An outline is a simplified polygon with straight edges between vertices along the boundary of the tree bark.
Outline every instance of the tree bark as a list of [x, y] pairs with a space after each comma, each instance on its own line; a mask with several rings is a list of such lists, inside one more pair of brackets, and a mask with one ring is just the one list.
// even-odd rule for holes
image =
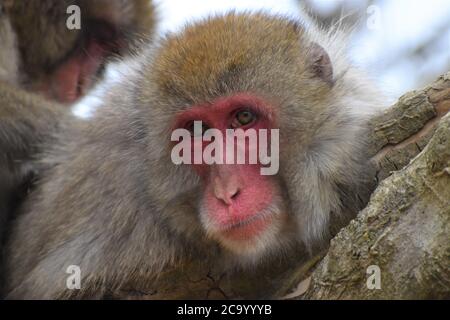
[[[366, 208], [360, 212], [358, 216], [332, 240], [328, 253], [313, 272], [308, 288], [302, 298], [309, 299], [407, 299], [450, 298], [450, 113], [450, 73], [447, 73], [425, 89], [408, 93], [381, 116], [373, 120], [372, 150], [376, 163], [380, 166], [377, 175], [379, 184]], [[370, 266], [378, 266], [380, 275], [380, 289], [369, 289], [373, 284], [372, 269], [366, 270]]]
[[376, 178], [378, 186], [372, 195], [369, 203], [348, 226], [342, 229], [331, 242], [329, 249], [308, 260], [302, 254], [290, 258], [288, 262], [266, 265], [257, 272], [235, 272], [231, 275], [215, 272], [214, 268], [201, 261], [187, 263], [166, 271], [151, 287], [133, 288], [114, 295], [117, 298], [164, 299], [188, 298], [193, 299], [237, 298], [335, 299], [401, 299], [450, 298], [450, 112], [450, 71], [425, 89], [410, 92], [401, 97], [398, 102], [371, 121], [370, 153], [377, 168]]

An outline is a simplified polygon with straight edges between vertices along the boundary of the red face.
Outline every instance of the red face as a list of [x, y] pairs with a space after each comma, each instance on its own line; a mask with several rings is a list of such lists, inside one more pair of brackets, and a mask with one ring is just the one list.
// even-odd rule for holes
[[[262, 243], [265, 238], [272, 236], [276, 233], [281, 215], [279, 201], [279, 188], [275, 178], [271, 176], [262, 175], [260, 170], [262, 166], [259, 161], [254, 164], [248, 164], [247, 160], [245, 164], [196, 164], [192, 166], [196, 173], [201, 177], [204, 184], [201, 214], [201, 218], [207, 233], [231, 250], [241, 252], [245, 249], [255, 249], [258, 243]], [[193, 131], [193, 121], [202, 121], [203, 129], [212, 128], [220, 130], [224, 138], [224, 150], [227, 142], [225, 138], [227, 129], [241, 129], [245, 131], [253, 129], [258, 133], [262, 128], [270, 132], [270, 129], [276, 128], [274, 108], [257, 97], [247, 94], [239, 94], [229, 97], [221, 98], [206, 105], [194, 106], [180, 115], [176, 122], [176, 128], [184, 128]], [[244, 148], [247, 155], [249, 149], [258, 150], [257, 146], [251, 146], [246, 139]], [[210, 142], [202, 142], [204, 149]], [[225, 150], [222, 157], [226, 157]]]
[[93, 32], [85, 37], [82, 42], [81, 48], [73, 53], [52, 71], [49, 77], [37, 85], [37, 90], [45, 94], [48, 98], [56, 100], [63, 103], [72, 103], [85, 94], [87, 90], [92, 87], [93, 81], [107, 57], [120, 49], [122, 45], [120, 40], [115, 34], [113, 28], [103, 24], [99, 24], [92, 28]]

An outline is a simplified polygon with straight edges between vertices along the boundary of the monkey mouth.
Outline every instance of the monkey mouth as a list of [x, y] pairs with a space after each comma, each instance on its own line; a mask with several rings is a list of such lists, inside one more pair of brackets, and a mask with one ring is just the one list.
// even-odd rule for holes
[[85, 41], [84, 46], [82, 50], [75, 50], [68, 55], [64, 60], [50, 75], [50, 84], [42, 84], [36, 88], [41, 91], [49, 97], [63, 103], [71, 104], [77, 100], [87, 92], [94, 85], [95, 79], [101, 75], [104, 69], [107, 58], [116, 54], [124, 47], [123, 41], [117, 33], [114, 25], [104, 22], [90, 22], [90, 33]]
[[225, 238], [230, 240], [239, 241], [246, 241], [254, 239], [264, 232], [271, 225], [273, 218], [273, 214], [269, 212], [264, 211], [254, 215], [246, 219], [231, 223], [221, 230], [221, 235]]

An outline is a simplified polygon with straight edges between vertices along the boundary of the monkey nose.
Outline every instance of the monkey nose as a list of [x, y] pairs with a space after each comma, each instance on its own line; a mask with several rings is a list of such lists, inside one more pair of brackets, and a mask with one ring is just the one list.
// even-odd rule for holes
[[223, 202], [228, 206], [232, 205], [233, 201], [237, 198], [240, 192], [240, 188], [237, 179], [232, 178], [224, 180], [218, 177], [214, 178], [214, 196], [219, 200]]

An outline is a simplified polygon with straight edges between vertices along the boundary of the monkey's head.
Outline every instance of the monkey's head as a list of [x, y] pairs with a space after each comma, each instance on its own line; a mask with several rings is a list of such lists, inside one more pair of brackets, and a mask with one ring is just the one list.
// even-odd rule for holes
[[125, 53], [137, 36], [147, 36], [152, 35], [154, 22], [153, 9], [150, 0], [127, 1], [115, 0], [59, 0], [29, 1], [14, 1], [6, 0], [5, 8], [17, 37], [17, 43], [20, 55], [21, 82], [26, 89], [41, 93], [54, 100], [65, 103], [73, 102], [91, 88], [96, 78], [100, 76], [106, 60], [113, 55], [121, 55]]
[[[361, 204], [363, 172], [366, 165], [363, 145], [366, 110], [375, 104], [367, 95], [371, 92], [339, 56], [340, 52], [329, 53], [342, 45], [309, 32], [296, 22], [263, 14], [230, 14], [225, 16], [212, 18], [186, 28], [181, 34], [167, 36], [137, 70], [137, 80], [128, 82], [130, 98], [146, 116], [142, 128], [150, 128], [147, 133], [137, 136], [149, 142], [146, 154], [150, 181], [157, 186], [155, 201], [160, 203], [173, 231], [191, 237], [205, 236], [217, 242], [229, 252], [255, 260], [267, 253], [274, 253], [299, 242], [310, 248], [324, 245], [332, 233], [356, 213]], [[236, 149], [244, 150], [245, 163], [223, 161], [229, 154], [227, 132], [238, 129], [245, 133], [252, 131], [258, 136], [257, 140], [244, 140]], [[202, 162], [190, 164], [174, 164], [173, 155], [178, 153], [183, 157], [192, 151], [178, 149], [180, 142], [199, 146], [204, 155], [209, 154], [219, 160], [213, 163]], [[269, 174], [261, 172], [273, 165], [260, 155], [261, 151], [274, 159], [279, 155], [279, 169]], [[261, 134], [266, 130], [268, 137], [266, 146], [260, 144]], [[273, 129], [279, 130], [279, 153], [273, 145], [277, 134]], [[257, 149], [257, 160], [250, 164], [248, 155]], [[174, 141], [170, 139], [175, 129], [183, 129]], [[207, 129], [217, 129], [209, 139]], [[196, 130], [195, 125], [203, 127], [203, 131]], [[180, 139], [186, 132], [188, 139]]]

